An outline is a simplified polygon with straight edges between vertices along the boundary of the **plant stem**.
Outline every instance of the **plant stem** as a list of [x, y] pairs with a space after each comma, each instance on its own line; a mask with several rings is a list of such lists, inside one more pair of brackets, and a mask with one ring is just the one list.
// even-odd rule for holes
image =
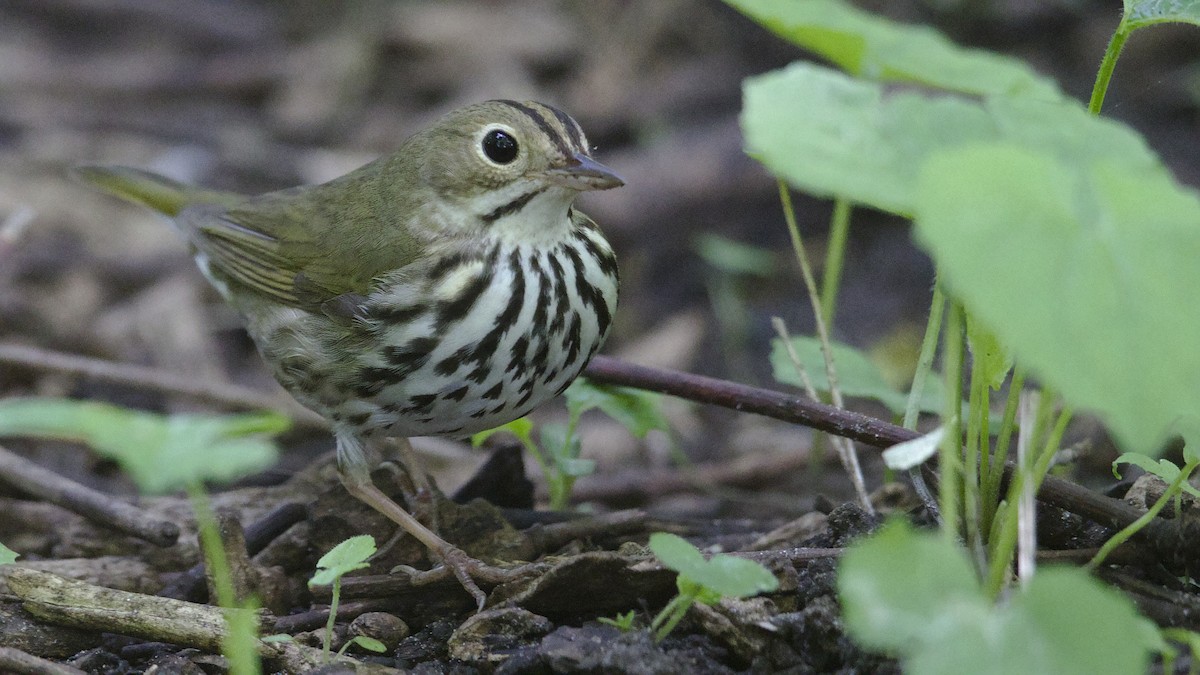
[[235, 624], [230, 611], [249, 611], [248, 607], [238, 602], [234, 589], [227, 557], [221, 540], [219, 527], [207, 495], [201, 483], [197, 481], [190, 481], [186, 486], [196, 519], [202, 551], [212, 578], [217, 604], [225, 610], [226, 635], [222, 642], [224, 652], [230, 663], [230, 672], [234, 675], [256, 675], [261, 672], [259, 657], [254, 648], [242, 649], [250, 641], [238, 640], [234, 635]]
[[1094, 570], [1119, 546], [1128, 540], [1140, 530], [1153, 521], [1169, 501], [1182, 490], [1182, 485], [1200, 464], [1194, 463], [1187, 463], [1164, 492], [1148, 511], [1134, 522], [1122, 529], [1106, 541], [1097, 553], [1087, 564], [1088, 570]]
[[852, 205], [846, 198], [838, 197], [834, 202], [830, 232], [821, 287], [822, 318], [827, 327], [832, 326], [835, 313], [851, 219]]
[[945, 299], [939, 282], [935, 282], [929, 315], [916, 368], [910, 389], [902, 424], [904, 428], [915, 430], [920, 411], [920, 404], [927, 377], [931, 371], [941, 329]]
[[1101, 110], [1108, 86], [1120, 54], [1126, 41], [1133, 30], [1123, 17], [1116, 30], [1112, 36], [1106, 50], [1096, 77], [1088, 107], [1089, 111], [1094, 115], [1098, 115]]
[[[790, 194], [786, 184], [780, 179], [778, 187], [785, 219], [813, 312], [817, 334], [822, 350], [832, 403], [837, 408], [841, 409], [845, 408], [839, 387], [826, 324], [823, 318], [821, 301], [798, 227]], [[869, 515], [874, 513], [866, 487], [855, 449], [852, 444], [838, 437], [833, 442], [863, 508]]]
[[952, 541], [957, 541], [961, 512], [959, 500], [962, 488], [961, 469], [961, 432], [960, 415], [962, 407], [962, 389], [964, 356], [963, 343], [964, 316], [961, 304], [957, 301], [952, 301], [948, 312], [943, 360], [943, 371], [946, 383], [946, 401], [943, 416], [946, 432], [939, 449], [939, 466], [941, 473], [939, 485], [939, 501], [943, 517], [942, 528], [943, 534]]
[[1009, 452], [1009, 446], [1012, 433], [1016, 425], [1016, 416], [1020, 394], [1023, 388], [1025, 376], [1023, 368], [1016, 366], [1012, 373], [1006, 405], [994, 450], [995, 454], [988, 463], [988, 467], [984, 474], [981, 492], [982, 523], [986, 529], [983, 535], [986, 540], [992, 538], [992, 525], [995, 520], [1000, 497], [1000, 488], [1003, 478], [1004, 468]]
[[326, 624], [323, 637], [323, 661], [327, 663], [331, 660], [331, 642], [335, 624], [340, 597], [341, 575], [335, 577], [331, 589], [331, 600], [329, 610], [329, 615]]

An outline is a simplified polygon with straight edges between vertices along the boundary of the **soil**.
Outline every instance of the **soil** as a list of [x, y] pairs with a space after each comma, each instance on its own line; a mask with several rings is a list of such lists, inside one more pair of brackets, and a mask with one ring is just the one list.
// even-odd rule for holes
[[[333, 648], [360, 634], [378, 638], [388, 649], [379, 656], [351, 647], [348, 660], [321, 666], [319, 652], [330, 596], [306, 584], [320, 555], [349, 535], [369, 533], [382, 545], [393, 533], [384, 519], [349, 497], [337, 482], [328, 432], [294, 405], [271, 379], [232, 313], [201, 277], [173, 232], [154, 217], [68, 180], [66, 168], [81, 162], [138, 165], [198, 184], [250, 193], [327, 180], [367, 162], [452, 107], [489, 98], [531, 98], [555, 104], [579, 120], [600, 159], [627, 178], [623, 189], [585, 197], [582, 207], [603, 226], [622, 263], [622, 303], [606, 353], [626, 360], [775, 388], [767, 360], [773, 315], [783, 317], [794, 335], [813, 331], [771, 177], [743, 154], [737, 122], [741, 79], [808, 57], [718, 2], [661, 1], [328, 2], [15, 0], [0, 4], [0, 347], [36, 348], [29, 362], [0, 357], [0, 397], [69, 396], [164, 412], [235, 410], [255, 401], [297, 416], [278, 466], [230, 485], [211, 486], [240, 591], [260, 599], [260, 631], [295, 636], [266, 659], [267, 670], [554, 673], [899, 672], [897, 661], [858, 648], [844, 632], [836, 589], [836, 552], [891, 513], [927, 518], [907, 487], [886, 481], [874, 449], [861, 449], [878, 517], [863, 514], [825, 439], [793, 424], [667, 399], [662, 405], [673, 432], [639, 439], [602, 415], [588, 415], [582, 426], [584, 453], [598, 468], [575, 485], [576, 511], [548, 512], [544, 483], [512, 447], [491, 446], [490, 462], [459, 439], [417, 439], [424, 465], [455, 499], [426, 494], [419, 509], [435, 514], [442, 534], [483, 559], [532, 561], [528, 576], [493, 586], [481, 613], [452, 578], [414, 586], [394, 566], [432, 567], [423, 549], [401, 538], [344, 582]], [[229, 667], [209, 632], [167, 633], [209, 598], [186, 496], [142, 497], [113, 464], [72, 443], [3, 439], [4, 450], [134, 506], [143, 522], [173, 523], [180, 535], [165, 546], [123, 533], [32, 495], [23, 473], [0, 472], [0, 541], [21, 554], [20, 574], [5, 576], [0, 604], [0, 660], [17, 670], [20, 653], [42, 658], [24, 671], [220, 673]], [[1120, 8], [1116, 1], [868, 3], [862, 5], [898, 20], [934, 25], [960, 43], [1019, 56], [1084, 100]], [[928, 307], [933, 267], [897, 218], [860, 208], [855, 213], [834, 337], [902, 362], [914, 354]], [[1104, 112], [1139, 129], [1184, 184], [1200, 185], [1196, 30], [1165, 25], [1135, 35], [1118, 66]], [[781, 578], [780, 590], [760, 598], [697, 608], [658, 644], [644, 630], [624, 632], [596, 620], [633, 609], [641, 627], [674, 595], [675, 581], [643, 547], [654, 531], [674, 531], [703, 548], [753, 554]], [[707, 232], [762, 248], [771, 268], [761, 277], [722, 272], [698, 254], [698, 238]], [[51, 587], [37, 572], [88, 582], [62, 594], [106, 587], [132, 596], [98, 595], [96, 614], [65, 616], [20, 589]], [[1104, 489], [1113, 451], [1098, 423], [1084, 418], [1070, 428], [1068, 443], [1090, 442], [1076, 480]], [[1092, 547], [1107, 531], [1079, 515], [1047, 508], [1042, 542], [1064, 549]], [[830, 204], [799, 196], [800, 225], [817, 254], [824, 248]], [[56, 354], [137, 366], [124, 381], [53, 361]], [[1167, 618], [1171, 598], [1155, 612], [1144, 587], [1142, 609], [1165, 624], [1189, 626], [1189, 613]], [[114, 609], [125, 601], [158, 618], [135, 628]], [[397, 496], [409, 487], [404, 476], [381, 470], [375, 478]], [[536, 413], [538, 425], [565, 419], [561, 402]], [[207, 396], [182, 391], [179, 382], [213, 384]], [[886, 409], [855, 401], [856, 411], [887, 418]], [[149, 372], [175, 379], [160, 387], [141, 376]]]

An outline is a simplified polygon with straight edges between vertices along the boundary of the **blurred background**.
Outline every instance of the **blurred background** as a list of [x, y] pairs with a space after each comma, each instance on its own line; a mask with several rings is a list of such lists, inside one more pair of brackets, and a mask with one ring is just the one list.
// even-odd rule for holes
[[[580, 121], [601, 160], [627, 178], [626, 188], [585, 197], [582, 207], [600, 223], [620, 256], [623, 286], [615, 333], [604, 351], [623, 358], [776, 388], [767, 360], [773, 315], [782, 317], [795, 335], [812, 333], [811, 317], [781, 215], [774, 180], [742, 153], [738, 122], [741, 79], [808, 57], [716, 0], [266, 1], [236, 0], [0, 0], [0, 223], [28, 222], [23, 235], [0, 234], [0, 340], [154, 367], [203, 380], [232, 382], [267, 392], [279, 391], [238, 326], [237, 317], [203, 281], [174, 233], [151, 215], [68, 181], [64, 169], [79, 162], [121, 163], [222, 189], [256, 193], [333, 178], [391, 150], [405, 137], [455, 106], [491, 98], [537, 99], [560, 107]], [[696, 494], [646, 488], [621, 494], [614, 482], [580, 483], [581, 496], [621, 504], [648, 498], [695, 515], [744, 512], [757, 503], [798, 513], [811, 508], [816, 494], [848, 495], [841, 472], [819, 472], [810, 460], [811, 434], [766, 420], [667, 402], [673, 433], [639, 441], [603, 418], [587, 420], [583, 451], [609, 473], [664, 469], [680, 451], [698, 463], [732, 467], [712, 481], [725, 489]], [[1086, 102], [1100, 57], [1120, 15], [1118, 0], [879, 0], [857, 4], [897, 20], [931, 24], [958, 42], [1021, 57]], [[919, 344], [932, 281], [932, 264], [911, 242], [905, 222], [875, 212], [856, 210], [833, 337], [868, 350], [902, 383]], [[1104, 111], [1142, 131], [1183, 183], [1200, 185], [1200, 32], [1181, 25], [1138, 32], [1121, 57]], [[157, 395], [69, 378], [44, 377], [0, 365], [0, 396], [39, 394], [91, 397], [155, 409], [177, 408]], [[477, 465], [460, 443], [422, 443], [442, 475], [443, 487], [452, 488]], [[797, 215], [815, 261], [822, 257], [831, 204], [800, 196]], [[320, 435], [295, 433], [280, 477], [332, 446]], [[46, 454], [44, 461], [75, 474], [99, 468], [81, 455]], [[563, 414], [558, 402], [538, 413], [543, 419]]]

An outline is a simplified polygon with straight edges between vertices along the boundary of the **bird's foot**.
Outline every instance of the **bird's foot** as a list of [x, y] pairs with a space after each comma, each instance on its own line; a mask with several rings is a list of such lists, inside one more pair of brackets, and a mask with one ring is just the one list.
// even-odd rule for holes
[[502, 567], [486, 563], [469, 555], [457, 547], [449, 544], [443, 549], [436, 552], [441, 559], [441, 564], [427, 571], [421, 571], [405, 565], [399, 566], [391, 571], [407, 574], [414, 586], [441, 581], [453, 576], [476, 602], [477, 610], [482, 610], [486, 603], [487, 596], [480, 587], [478, 581], [490, 586], [519, 579], [538, 572], [543, 568], [539, 565], [526, 563], [513, 567]]

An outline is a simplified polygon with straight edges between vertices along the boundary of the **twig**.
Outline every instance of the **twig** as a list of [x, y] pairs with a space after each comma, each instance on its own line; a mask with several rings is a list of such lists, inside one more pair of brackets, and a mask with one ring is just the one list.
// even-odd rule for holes
[[173, 523], [161, 520], [117, 498], [79, 484], [44, 468], [0, 446], [0, 480], [18, 490], [67, 509], [93, 521], [162, 547], [173, 546], [179, 535], [179, 528]]
[[0, 672], [9, 673], [16, 675], [86, 675], [85, 671], [70, 666], [45, 659], [11, 647], [0, 647]]
[[[882, 449], [917, 437], [920, 433], [863, 414], [842, 410], [795, 395], [683, 372], [634, 364], [609, 357], [599, 356], [593, 358], [585, 373], [588, 378], [599, 383], [631, 387], [667, 394], [685, 399], [798, 424], [845, 437]], [[1046, 475], [1038, 492], [1038, 499], [1066, 510], [1086, 516], [1105, 526], [1119, 529], [1133, 522], [1141, 515], [1139, 511], [1120, 500], [1106, 497], [1066, 480]], [[1014, 464], [1005, 462], [1005, 480], [1010, 479]], [[1162, 546], [1166, 546], [1166, 533], [1162, 533]]]
[[273, 410], [292, 418], [297, 424], [312, 428], [328, 428], [327, 423], [318, 415], [295, 404], [281, 403], [281, 399], [247, 388], [230, 384], [199, 381], [148, 367], [114, 362], [15, 344], [0, 344], [0, 362], [40, 372], [51, 372], [97, 380], [141, 390], [155, 391], [165, 394], [183, 396], [224, 407], [241, 410]]

